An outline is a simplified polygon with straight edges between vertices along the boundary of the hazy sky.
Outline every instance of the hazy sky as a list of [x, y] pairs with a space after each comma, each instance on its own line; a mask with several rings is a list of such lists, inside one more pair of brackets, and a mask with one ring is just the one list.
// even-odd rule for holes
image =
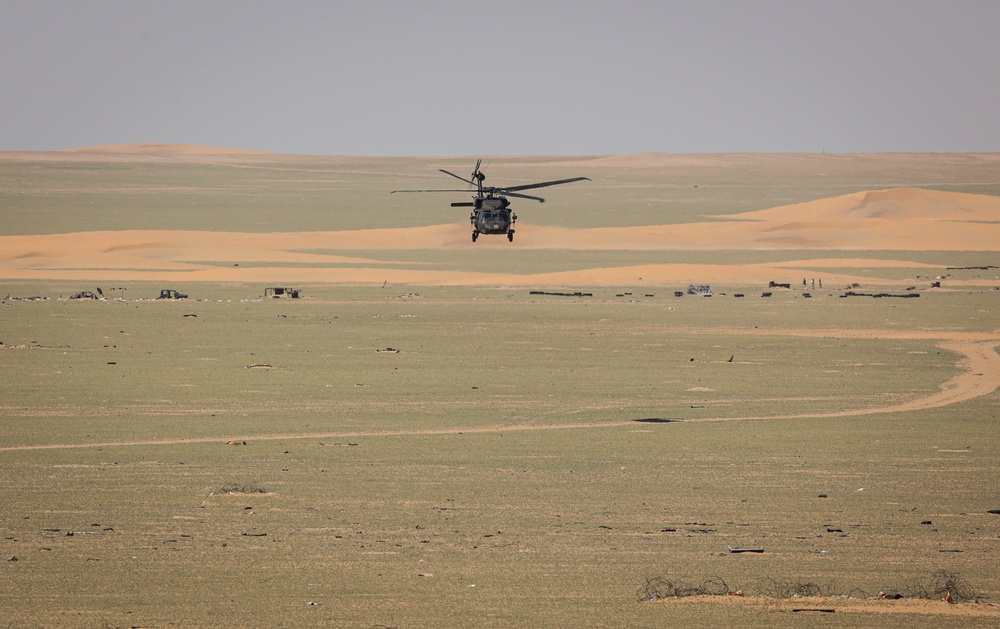
[[0, 150], [41, 150], [118, 143], [183, 143], [304, 154], [383, 155], [611, 154], [638, 152], [779, 152], [1000, 151], [1000, 0], [599, 0], [571, 1], [525, 0], [278, 1], [0, 0]]

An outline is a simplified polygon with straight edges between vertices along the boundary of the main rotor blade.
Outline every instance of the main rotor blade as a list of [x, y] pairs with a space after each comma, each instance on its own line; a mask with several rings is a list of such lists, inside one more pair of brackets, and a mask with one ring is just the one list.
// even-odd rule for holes
[[538, 183], [515, 186], [503, 187], [502, 190], [507, 191], [514, 191], [532, 189], [557, 185], [579, 181], [590, 181], [590, 179], [585, 177], [572, 178]]
[[507, 196], [520, 198], [532, 200], [535, 200], [539, 202], [544, 203], [544, 199], [540, 197], [533, 196], [517, 193], [513, 193], [505, 191], [500, 192], [501, 196]]
[[394, 190], [390, 192], [391, 194], [398, 193], [414, 193], [437, 192], [460, 193], [468, 193], [468, 190], [444, 189], [429, 189], [415, 190], [409, 189], [411, 190]]
[[475, 185], [475, 183], [469, 179], [460, 176], [443, 169], [439, 169], [439, 172], [441, 172], [456, 178], [470, 185]]

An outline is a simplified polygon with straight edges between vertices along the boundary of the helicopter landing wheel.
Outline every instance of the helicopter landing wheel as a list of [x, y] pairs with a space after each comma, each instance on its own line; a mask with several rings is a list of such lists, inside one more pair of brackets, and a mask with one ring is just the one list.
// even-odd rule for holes
[[476, 230], [472, 234], [472, 242], [476, 243], [479, 234]]
[[514, 237], [514, 230], [510, 230], [507, 235], [509, 242], [512, 242]]

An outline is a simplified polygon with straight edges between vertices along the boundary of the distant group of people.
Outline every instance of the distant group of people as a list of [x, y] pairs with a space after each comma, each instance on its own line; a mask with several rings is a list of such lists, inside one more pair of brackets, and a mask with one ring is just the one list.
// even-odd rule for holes
[[[816, 288], [816, 279], [812, 279], [811, 282], [811, 288], [814, 289]], [[808, 286], [806, 278], [803, 278], [803, 286], [806, 287]], [[822, 283], [822, 279], [820, 279], [819, 282], [819, 287], [821, 290], [823, 286]]]

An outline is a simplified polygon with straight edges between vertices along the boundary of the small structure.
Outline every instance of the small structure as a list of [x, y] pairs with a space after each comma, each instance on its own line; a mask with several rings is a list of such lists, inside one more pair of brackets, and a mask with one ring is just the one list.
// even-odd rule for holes
[[300, 296], [300, 291], [296, 289], [284, 287], [269, 287], [265, 289], [265, 297], [298, 299]]
[[692, 295], [711, 296], [712, 292], [710, 286], [706, 284], [689, 284], [687, 290], [687, 294]]
[[83, 291], [73, 295], [68, 298], [74, 300], [97, 300], [98, 298], [96, 294], [90, 291]]

